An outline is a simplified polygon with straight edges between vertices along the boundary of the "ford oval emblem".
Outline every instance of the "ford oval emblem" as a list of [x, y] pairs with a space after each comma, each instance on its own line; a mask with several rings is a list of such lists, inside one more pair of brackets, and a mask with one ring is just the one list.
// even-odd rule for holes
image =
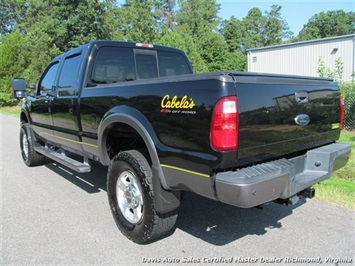
[[295, 120], [295, 123], [301, 126], [307, 126], [305, 125], [309, 124], [310, 120], [310, 117], [306, 114], [299, 114], [301, 115], [297, 115], [294, 120]]

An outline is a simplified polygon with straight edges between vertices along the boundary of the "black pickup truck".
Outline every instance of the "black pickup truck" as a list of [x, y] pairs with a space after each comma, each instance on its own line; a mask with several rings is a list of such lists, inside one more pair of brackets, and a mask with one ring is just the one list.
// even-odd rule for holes
[[182, 191], [190, 191], [209, 198], [239, 207], [248, 208], [275, 201], [291, 204], [296, 202], [300, 196], [313, 197], [314, 191], [311, 186], [330, 177], [332, 172], [346, 163], [350, 153], [350, 145], [337, 142], [344, 118], [344, 106], [336, 83], [329, 79], [228, 71], [212, 73], [194, 74], [186, 56], [181, 50], [148, 44], [107, 41], [96, 41], [71, 50], [54, 58], [40, 79], [32, 93], [27, 93], [25, 80], [15, 78], [12, 83], [13, 96], [17, 98], [24, 98], [21, 114], [20, 144], [23, 160], [27, 166], [43, 165], [47, 157], [77, 172], [90, 172], [92, 160], [108, 166], [107, 189], [109, 204], [117, 226], [125, 236], [137, 243], [146, 243], [161, 236], [174, 227]]

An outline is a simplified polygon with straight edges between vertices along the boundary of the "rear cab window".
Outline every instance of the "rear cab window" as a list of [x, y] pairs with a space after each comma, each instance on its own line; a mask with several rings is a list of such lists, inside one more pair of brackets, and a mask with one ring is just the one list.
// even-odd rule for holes
[[136, 76], [134, 62], [134, 56], [132, 48], [114, 47], [102, 47], [98, 51], [91, 76], [91, 82], [94, 84], [107, 84], [120, 82], [124, 81], [135, 80]]
[[114, 83], [153, 78], [180, 75], [191, 74], [190, 67], [186, 59], [186, 57], [179, 53], [149, 49], [135, 49], [131, 47], [105, 47], [105, 46], [98, 49], [90, 76], [90, 85], [110, 84]]
[[158, 51], [159, 65], [160, 73], [160, 77], [169, 76], [180, 75], [191, 74], [191, 70], [186, 62], [186, 58], [180, 54], [178, 53], [169, 52], [165, 51]]

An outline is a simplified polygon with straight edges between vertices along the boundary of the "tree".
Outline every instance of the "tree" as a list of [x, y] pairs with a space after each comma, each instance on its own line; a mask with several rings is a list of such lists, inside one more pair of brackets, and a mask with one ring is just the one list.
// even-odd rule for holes
[[25, 0], [2, 0], [0, 7], [0, 35], [5, 35], [9, 33], [13, 32], [17, 24], [19, 24], [23, 19], [27, 8], [27, 4]]
[[265, 22], [263, 34], [263, 46], [269, 46], [274, 45], [281, 44], [284, 39], [286, 39], [290, 38], [293, 34], [289, 27], [287, 23], [281, 16], [280, 10], [282, 9], [282, 6], [276, 5], [272, 5], [270, 11], [266, 11]]
[[229, 52], [233, 52], [237, 50], [241, 51], [245, 53], [247, 49], [255, 48], [263, 46], [264, 38], [264, 30], [266, 19], [259, 8], [251, 8], [246, 16], [241, 21], [232, 16], [231, 19], [224, 22], [221, 31], [225, 40], [228, 45]]
[[213, 31], [217, 31], [221, 19], [217, 16], [220, 8], [220, 4], [216, 4], [216, 0], [179, 0], [180, 8], [177, 14], [177, 19], [178, 25], [184, 27], [187, 33], [188, 33], [196, 40], [203, 38], [205, 34]]
[[309, 19], [308, 23], [304, 25], [298, 36], [293, 41], [299, 41], [315, 39], [329, 37], [351, 34], [355, 33], [355, 12], [346, 12], [342, 10], [333, 11], [321, 12], [313, 16]]
[[300, 41], [311, 40], [320, 38], [319, 35], [320, 37], [319, 29], [315, 27], [311, 27], [313, 28], [304, 28], [300, 31], [298, 36], [295, 37], [290, 39], [290, 42], [296, 42]]
[[195, 72], [196, 73], [208, 72], [208, 67], [207, 65], [202, 58], [199, 52], [196, 44], [191, 36], [183, 32], [179, 32], [179, 30], [175, 30], [175, 31], [169, 33], [163, 36], [158, 43], [161, 45], [169, 46], [177, 48], [183, 50], [187, 55], [190, 61]]
[[242, 52], [243, 51], [237, 50], [233, 52], [228, 54], [227, 57], [227, 64], [226, 69], [238, 71], [247, 71], [247, 56]]
[[262, 47], [264, 38], [263, 35], [265, 23], [265, 18], [262, 14], [261, 10], [258, 8], [252, 8], [248, 13], [246, 17], [242, 20], [244, 30], [243, 43], [244, 49], [248, 49], [253, 48]]
[[[70, 2], [68, 3], [77, 2], [72, 5], [69, 5], [70, 8], [66, 10], [69, 16], [65, 26], [69, 47], [65, 48], [67, 49], [78, 46], [91, 41], [99, 39], [107, 39], [109, 36], [108, 31], [106, 31], [104, 23], [104, 5], [96, 0], [77, 0], [79, 1], [66, 0]], [[58, 7], [59, 10], [64, 9], [60, 4]], [[59, 3], [63, 3], [63, 0], [59, 0]], [[61, 19], [59, 13], [59, 21]], [[65, 22], [66, 17], [64, 17]]]
[[103, 22], [102, 20], [103, 25], [102, 27], [105, 31], [107, 39], [114, 40], [122, 40], [123, 38], [123, 34], [122, 29], [120, 23], [119, 24], [120, 18], [119, 13], [120, 9], [118, 6], [117, 0], [104, 0], [106, 1], [101, 1], [103, 8], [104, 13], [103, 18]]
[[21, 57], [21, 49], [24, 38], [21, 33], [17, 32], [13, 32], [15, 33], [8, 34], [2, 42], [0, 46], [0, 107], [13, 104], [16, 101], [11, 97], [10, 90], [10, 85], [11, 79], [17, 77], [21, 77], [22, 74], [25, 68], [20, 59]]
[[282, 7], [277, 5], [272, 5], [270, 11], [266, 11], [264, 16], [260, 9], [255, 7], [249, 10], [248, 15], [241, 20], [239, 20], [232, 16], [229, 21], [225, 21], [222, 33], [228, 45], [230, 51], [234, 51], [237, 49], [244, 52], [248, 49], [273, 45], [281, 44], [284, 40], [289, 38], [293, 34], [290, 30], [286, 21], [281, 16], [281, 12]]
[[237, 50], [242, 50], [243, 40], [244, 34], [245, 36], [244, 30], [244, 26], [242, 22], [233, 16], [228, 20], [224, 21], [224, 25], [222, 26], [221, 33], [223, 35], [224, 39], [227, 43], [229, 52], [233, 52]]
[[32, 31], [27, 34], [21, 46], [21, 62], [26, 66], [21, 76], [25, 79], [28, 84], [33, 84], [37, 83], [46, 67], [47, 67], [52, 58], [56, 56], [61, 53], [58, 47], [54, 44], [51, 36], [44, 32], [36, 31]]
[[173, 31], [177, 24], [176, 19], [176, 14], [175, 10], [176, 4], [176, 0], [159, 0], [159, 2], [157, 10], [158, 15], [157, 18], [157, 22], [159, 26], [159, 33], [163, 35], [163, 36], [168, 33]]
[[227, 45], [224, 41], [222, 36], [219, 34], [214, 32], [210, 32], [204, 36], [204, 42], [200, 45], [201, 51], [201, 55], [204, 60], [208, 66], [208, 71], [213, 71], [226, 70], [230, 68], [227, 63], [228, 53], [228, 49]]
[[108, 35], [104, 28], [103, 21], [104, 23], [104, 5], [95, 0], [54, 0], [50, 1], [30, 0], [28, 3], [28, 7], [23, 21], [19, 26], [20, 29], [27, 34], [31, 32], [39, 32], [46, 33], [52, 40], [52, 41], [62, 52], [82, 44], [98, 39], [106, 39]]
[[247, 71], [247, 61], [246, 52], [248, 49], [279, 44], [280, 44], [292, 34], [285, 20], [281, 16], [281, 6], [273, 5], [270, 11], [266, 11], [264, 16], [259, 8], [255, 7], [249, 10], [247, 16], [240, 20], [232, 16], [230, 20], [224, 21], [220, 31], [223, 36], [228, 48], [229, 55], [222, 66], [227, 66], [229, 69]]
[[[180, 8], [176, 14], [177, 24], [176, 30], [184, 36], [191, 36], [193, 42], [196, 46], [196, 48], [201, 57], [204, 62], [201, 66], [201, 69], [205, 69], [206, 65], [208, 71], [216, 69], [216, 62], [222, 62], [220, 59], [226, 51], [226, 47], [224, 42], [220, 35], [217, 32], [220, 19], [217, 15], [221, 4], [217, 4], [215, 0], [179, 0]], [[211, 58], [212, 54], [213, 52], [214, 59]], [[206, 47], [209, 51], [205, 50]]]
[[119, 19], [121, 26], [122, 24], [121, 30], [122, 30], [124, 39], [128, 41], [142, 42], [146, 42], [151, 43], [158, 39], [159, 39], [158, 33], [158, 29], [157, 18], [159, 13], [157, 10], [159, 4], [158, 0], [126, 0], [124, 4], [119, 12]]

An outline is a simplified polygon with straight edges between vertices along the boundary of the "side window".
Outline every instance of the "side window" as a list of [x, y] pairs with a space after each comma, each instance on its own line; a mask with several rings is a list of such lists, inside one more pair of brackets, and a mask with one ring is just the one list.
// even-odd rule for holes
[[80, 54], [76, 54], [65, 59], [65, 61], [61, 71], [59, 81], [58, 88], [58, 92], [60, 96], [67, 96], [69, 95], [76, 94], [78, 88], [77, 87], [77, 83], [78, 71], [80, 66], [81, 60], [81, 56]]
[[185, 57], [180, 54], [176, 53], [168, 52], [164, 51], [160, 51], [158, 52], [159, 60], [159, 65], [160, 75], [161, 77], [168, 76], [181, 75], [188, 74], [192, 73], [186, 61]]
[[59, 62], [56, 62], [48, 67], [41, 79], [40, 85], [39, 86], [39, 90], [38, 94], [42, 95], [44, 93], [47, 91], [52, 91], [55, 85], [55, 80], [59, 65]]
[[106, 84], [120, 82], [124, 81], [135, 80], [136, 78], [133, 50], [131, 48], [115, 47], [103, 47], [98, 50], [91, 77], [91, 82], [94, 84]]

